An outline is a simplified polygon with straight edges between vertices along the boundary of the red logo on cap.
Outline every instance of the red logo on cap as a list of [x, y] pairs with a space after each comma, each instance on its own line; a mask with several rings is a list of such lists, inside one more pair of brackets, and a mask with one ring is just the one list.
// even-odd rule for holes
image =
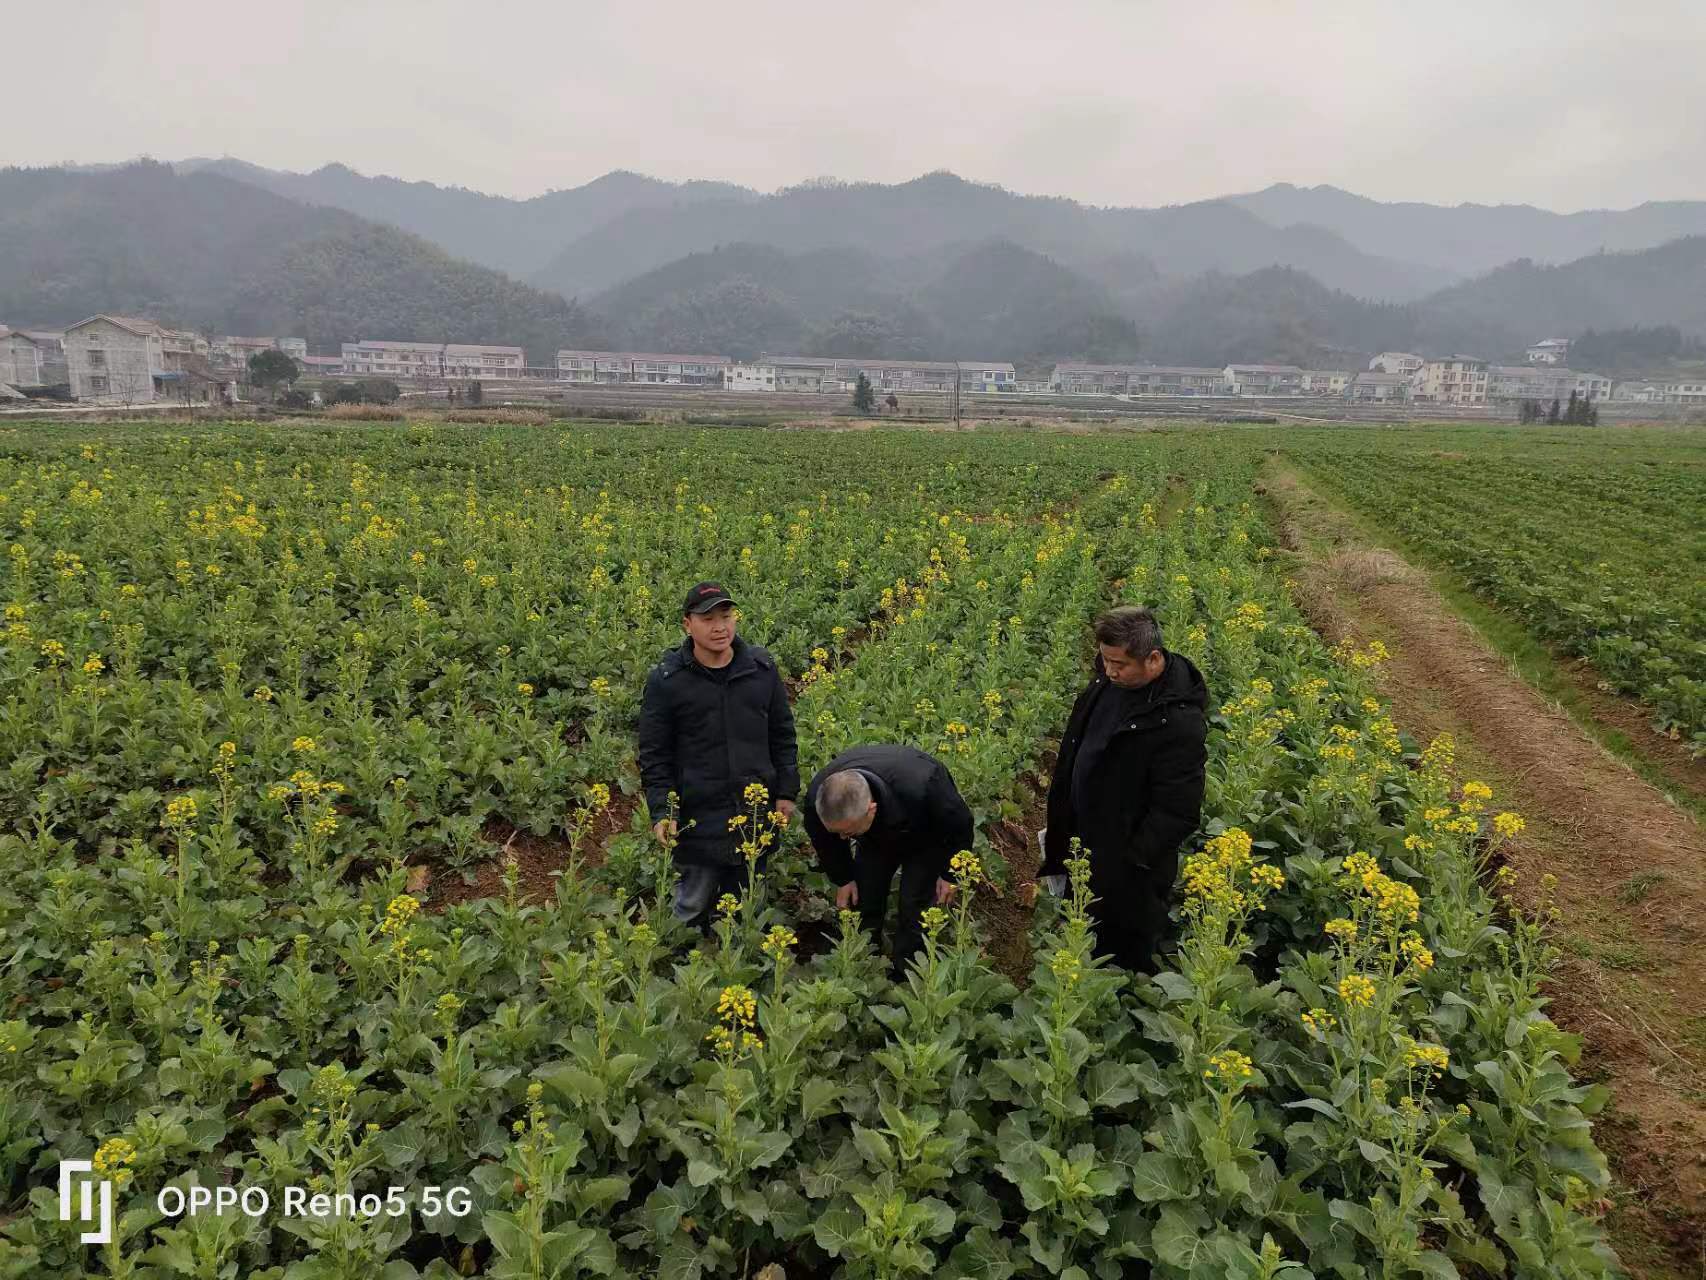
[[700, 589], [699, 594], [703, 595], [708, 594], [717, 593], [719, 588], [712, 586], [705, 586]]

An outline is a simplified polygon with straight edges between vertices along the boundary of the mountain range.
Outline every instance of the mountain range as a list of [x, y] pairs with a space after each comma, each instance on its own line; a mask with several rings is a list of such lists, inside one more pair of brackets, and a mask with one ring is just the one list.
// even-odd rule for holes
[[939, 172], [894, 185], [819, 181], [766, 194], [722, 182], [672, 183], [624, 171], [524, 201], [358, 173], [340, 164], [292, 174], [229, 159], [0, 172], [0, 321], [59, 324], [99, 311], [142, 311], [170, 322], [234, 332], [292, 332], [323, 349], [354, 337], [519, 343], [542, 364], [558, 346], [614, 345], [748, 355], [791, 348], [842, 354], [1014, 360], [1028, 366], [1065, 358], [1216, 364], [1234, 360], [1340, 364], [1377, 349], [1466, 350], [1505, 359], [1538, 337], [1664, 324], [1691, 338], [1706, 334], [1706, 201], [1647, 204], [1623, 211], [1559, 214], [1524, 206], [1384, 204], [1329, 187], [1273, 186], [1262, 192], [1158, 209], [1096, 208], [1059, 197], [1022, 195]]

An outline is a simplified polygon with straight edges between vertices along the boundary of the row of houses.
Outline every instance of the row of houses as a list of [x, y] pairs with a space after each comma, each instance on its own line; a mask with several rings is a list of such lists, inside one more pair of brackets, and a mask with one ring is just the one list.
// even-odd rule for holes
[[864, 375], [879, 398], [894, 394], [990, 393], [1139, 396], [1283, 396], [1338, 397], [1367, 402], [1408, 402], [1475, 407], [1500, 402], [1580, 398], [1692, 405], [1706, 403], [1706, 380], [1614, 383], [1602, 375], [1571, 370], [1557, 360], [1568, 344], [1560, 338], [1537, 343], [1525, 365], [1499, 366], [1463, 353], [1431, 358], [1408, 352], [1381, 352], [1362, 371], [1314, 370], [1291, 365], [1230, 364], [1220, 368], [1061, 362], [1045, 377], [1023, 378], [1005, 361], [919, 361], [767, 354], [748, 362], [710, 354], [560, 350], [552, 367], [530, 367], [520, 346], [367, 340], [343, 344], [339, 356], [312, 356], [303, 339], [227, 336], [210, 338], [136, 317], [97, 315], [61, 331], [0, 329], [0, 385], [27, 387], [67, 383], [77, 400], [133, 404], [161, 400], [210, 403], [231, 396], [253, 354], [276, 349], [294, 358], [310, 376], [381, 377], [416, 384], [437, 380], [546, 381], [572, 385], [679, 386], [762, 392], [824, 393], [850, 391]]
[[972, 392], [1019, 391], [1020, 380], [1012, 363], [999, 361], [965, 361], [949, 362], [781, 355], [765, 354], [747, 363], [721, 356], [659, 353], [562, 350], [556, 354], [557, 380], [573, 384], [668, 385], [716, 387], [735, 390], [810, 393], [851, 390], [863, 373], [877, 394]]

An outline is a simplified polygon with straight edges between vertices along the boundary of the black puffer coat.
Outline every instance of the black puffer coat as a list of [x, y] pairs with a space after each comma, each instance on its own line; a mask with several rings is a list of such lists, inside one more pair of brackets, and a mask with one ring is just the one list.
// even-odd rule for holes
[[1177, 874], [1179, 846], [1199, 824], [1205, 784], [1207, 687], [1197, 667], [1185, 656], [1166, 651], [1166, 666], [1128, 722], [1116, 729], [1095, 761], [1089, 763], [1084, 812], [1075, 805], [1073, 778], [1086, 727], [1097, 700], [1111, 684], [1097, 660], [1096, 676], [1077, 700], [1066, 724], [1048, 795], [1045, 859], [1038, 875], [1062, 874], [1071, 836], [1077, 836], [1090, 855], [1092, 890], [1100, 900], [1094, 907], [1102, 949], [1132, 968], [1147, 968], [1148, 956], [1166, 929], [1168, 899]]
[[654, 822], [666, 816], [668, 792], [678, 794], [680, 831], [676, 860], [688, 865], [731, 866], [741, 861], [727, 822], [747, 809], [742, 792], [755, 780], [767, 787], [771, 803], [795, 799], [800, 784], [794, 721], [780, 674], [767, 651], [736, 636], [731, 664], [717, 671], [707, 670], [694, 659], [690, 639], [666, 653], [649, 675], [644, 689], [639, 727], [639, 760], [647, 804]]
[[972, 849], [975, 832], [973, 816], [946, 766], [928, 754], [908, 745], [870, 744], [846, 749], [813, 777], [807, 789], [804, 822], [826, 875], [838, 886], [856, 879], [850, 841], [828, 829], [816, 812], [817, 793], [824, 780], [835, 772], [855, 768], [866, 775], [878, 808], [870, 831], [857, 838], [861, 854], [889, 858], [894, 864], [915, 859], [929, 862], [938, 878], [948, 877], [950, 860], [958, 851]]

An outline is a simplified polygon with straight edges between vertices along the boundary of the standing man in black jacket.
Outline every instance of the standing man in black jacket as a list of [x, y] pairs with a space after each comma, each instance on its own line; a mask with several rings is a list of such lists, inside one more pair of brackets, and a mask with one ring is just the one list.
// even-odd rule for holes
[[[688, 591], [681, 621], [686, 638], [653, 668], [644, 687], [639, 727], [639, 761], [647, 802], [659, 840], [676, 835], [675, 860], [680, 873], [672, 908], [685, 923], [704, 926], [712, 906], [723, 893], [743, 893], [746, 871], [729, 819], [746, 811], [743, 790], [754, 781], [763, 784], [775, 809], [791, 820], [799, 785], [795, 725], [780, 673], [767, 651], [736, 636], [735, 602], [718, 582], [702, 582]], [[678, 796], [679, 826], [672, 828], [666, 813], [669, 793]]]
[[1076, 836], [1089, 855], [1099, 951], [1129, 970], [1153, 973], [1153, 954], [1168, 934], [1168, 900], [1177, 874], [1179, 845], [1197, 828], [1204, 794], [1207, 687], [1190, 659], [1162, 648], [1160, 626], [1148, 609], [1121, 605], [1099, 616], [1094, 627], [1099, 648], [1094, 679], [1075, 702], [1064, 732], [1048, 796], [1044, 859], [1038, 877], [1062, 875], [1071, 837]]
[[908, 960], [924, 946], [920, 917], [931, 904], [950, 905], [957, 889], [949, 877], [949, 863], [955, 854], [973, 847], [974, 819], [945, 765], [911, 746], [874, 744], [851, 748], [837, 756], [809, 782], [804, 823], [826, 873], [835, 884], [837, 909], [858, 908], [865, 926], [879, 946], [890, 889], [898, 869], [900, 877], [899, 919], [891, 971], [898, 980]]

